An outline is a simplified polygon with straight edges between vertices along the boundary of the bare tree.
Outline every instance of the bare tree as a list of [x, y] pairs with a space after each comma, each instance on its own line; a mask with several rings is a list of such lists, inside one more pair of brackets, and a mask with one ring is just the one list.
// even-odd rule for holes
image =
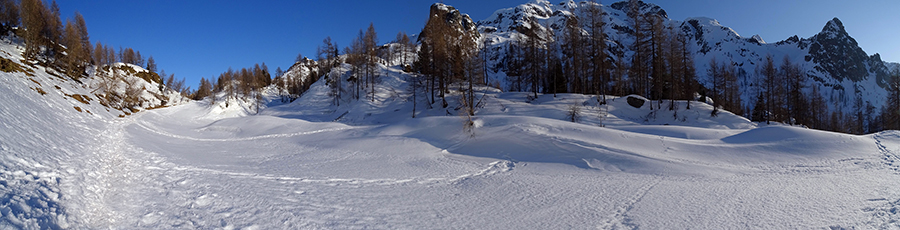
[[19, 8], [15, 0], [0, 0], [0, 24], [2, 24], [2, 29], [0, 29], [0, 33], [2, 33], [2, 35], [6, 35], [13, 27], [17, 27], [19, 25], [20, 17], [19, 12]]
[[64, 34], [63, 35], [63, 43], [67, 49], [67, 54], [64, 58], [63, 62], [66, 75], [74, 79], [80, 78], [84, 73], [84, 65], [90, 57], [83, 52], [85, 51], [82, 47], [81, 37], [78, 33], [79, 30], [71, 20], [67, 20]]
[[714, 56], [710, 61], [708, 66], [707, 73], [707, 78], [712, 84], [711, 91], [712, 89], [711, 95], [705, 95], [708, 97], [713, 98], [713, 110], [710, 115], [714, 117], [717, 116], [718, 110], [718, 98], [721, 90], [723, 79], [722, 75], [721, 70], [717, 61]]
[[778, 81], [778, 76], [772, 55], [767, 55], [765, 61], [758, 71], [763, 75], [764, 79], [763, 85], [764, 85], [766, 114], [766, 122], [768, 125], [773, 118], [771, 114], [776, 109], [774, 108], [777, 104], [775, 102], [777, 92], [776, 92]]
[[146, 66], [147, 70], [151, 72], [156, 72], [157, 70], [157, 65], [153, 56], [150, 56], [147, 61]]
[[376, 60], [377, 54], [377, 42], [378, 44], [377, 34], [372, 23], [371, 22], [364, 35], [363, 40], [363, 45], [365, 52], [365, 68], [367, 84], [370, 88], [371, 98], [370, 98], [374, 103], [375, 97], [375, 89], [376, 79], [378, 75], [375, 71], [377, 70], [377, 64]]

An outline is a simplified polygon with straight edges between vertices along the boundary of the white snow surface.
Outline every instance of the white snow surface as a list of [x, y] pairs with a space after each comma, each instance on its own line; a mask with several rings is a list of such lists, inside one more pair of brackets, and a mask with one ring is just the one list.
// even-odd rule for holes
[[[450, 92], [448, 109], [436, 102], [430, 109], [419, 91], [417, 117], [412, 119], [412, 96], [405, 89], [411, 76], [394, 67], [382, 66], [375, 100], [352, 100], [347, 92], [340, 106], [331, 105], [327, 86], [321, 80], [294, 103], [278, 105], [275, 100], [257, 114], [241, 103], [221, 109], [222, 99], [211, 106], [208, 100], [145, 111], [121, 118], [97, 105], [82, 105], [94, 113], [72, 113], [72, 106], [81, 104], [52, 91], [43, 97], [30, 88], [36, 84], [22, 73], [0, 73], [0, 228], [240, 229], [634, 229], [689, 228], [712, 229], [758, 228], [763, 229], [804, 228], [898, 228], [900, 201], [900, 132], [890, 131], [864, 136], [847, 135], [785, 126], [761, 126], [726, 111], [710, 118], [712, 107], [704, 103], [679, 101], [677, 111], [658, 110], [651, 116], [650, 101], [638, 109], [627, 105], [625, 98], [609, 96], [607, 105], [599, 105], [595, 96], [570, 94], [544, 95], [529, 100], [528, 93], [507, 93], [479, 87], [480, 106], [474, 118], [474, 132], [463, 132], [456, 93]], [[60, 84], [66, 90], [83, 90], [38, 71], [34, 79], [45, 84]], [[579, 122], [568, 122], [565, 112], [576, 106], [582, 110]]]

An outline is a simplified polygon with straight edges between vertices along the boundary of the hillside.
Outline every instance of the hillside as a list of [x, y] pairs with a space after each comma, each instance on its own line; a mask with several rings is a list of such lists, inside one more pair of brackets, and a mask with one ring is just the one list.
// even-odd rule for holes
[[87, 77], [76, 80], [52, 68], [26, 63], [22, 58], [23, 46], [15, 40], [7, 38], [0, 40], [0, 57], [6, 69], [0, 72], [0, 109], [0, 156], [0, 202], [0, 228], [22, 228], [27, 229], [88, 227], [86, 215], [101, 215], [92, 199], [110, 192], [101, 187], [85, 187], [85, 183], [105, 181], [107, 176], [115, 177], [117, 173], [107, 162], [123, 160], [109, 158], [100, 151], [114, 151], [104, 148], [106, 135], [105, 125], [115, 122], [115, 118], [122, 117], [150, 109], [182, 104], [187, 101], [179, 93], [162, 88], [157, 75], [155, 82], [149, 72], [138, 66], [119, 63], [89, 70]]
[[[828, 111], [851, 111], [856, 96], [878, 109], [885, 105], [889, 72], [887, 65], [877, 54], [867, 55], [846, 31], [838, 17], [826, 23], [821, 32], [806, 38], [796, 36], [777, 42], [767, 42], [757, 35], [746, 37], [710, 18], [669, 19], [665, 10], [654, 4], [636, 0], [640, 15], [659, 16], [665, 26], [674, 28], [686, 36], [689, 52], [693, 58], [698, 80], [708, 89], [713, 86], [707, 72], [711, 58], [716, 58], [718, 62], [733, 62], [730, 66], [735, 69], [740, 90], [740, 98], [748, 117], [755, 104], [757, 95], [761, 90], [762, 76], [756, 72], [765, 61], [766, 55], [771, 55], [777, 64], [786, 58], [799, 66], [804, 79], [803, 91], [809, 99], [815, 89], [825, 98]], [[590, 2], [563, 1], [557, 4], [542, 0], [538, 0], [511, 8], [497, 10], [493, 15], [476, 23], [482, 37], [481, 42], [489, 48], [489, 78], [499, 80], [506, 91], [514, 80], [509, 62], [511, 56], [509, 47], [526, 37], [536, 37], [543, 46], [559, 46], [565, 39], [567, 21], [577, 19], [583, 23], [586, 19]], [[630, 63], [635, 53], [633, 46], [635, 38], [632, 18], [628, 16], [631, 6], [628, 0], [600, 6], [604, 13], [601, 17], [604, 23], [609, 63]], [[582, 25], [583, 33], [588, 35], [590, 30], [588, 25]]]

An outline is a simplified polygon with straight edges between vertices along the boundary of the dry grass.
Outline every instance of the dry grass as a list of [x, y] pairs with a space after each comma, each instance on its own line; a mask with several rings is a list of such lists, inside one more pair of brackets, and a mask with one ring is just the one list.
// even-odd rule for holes
[[37, 92], [42, 95], [46, 95], [47, 94], [42, 88], [36, 87], [32, 87], [31, 89], [35, 90]]
[[83, 112], [83, 110], [79, 107], [78, 106], [74, 106], [74, 109], [79, 112]]
[[71, 95], [66, 94], [66, 96], [68, 96], [84, 104], [91, 104], [88, 102], [92, 100], [92, 98], [88, 97], [90, 96], [77, 94]]
[[0, 58], [0, 71], [11, 73], [15, 72], [19, 72], [26, 73], [26, 75], [30, 76], [34, 76], [31, 72], [27, 70], [21, 65], [11, 60], [4, 58]]

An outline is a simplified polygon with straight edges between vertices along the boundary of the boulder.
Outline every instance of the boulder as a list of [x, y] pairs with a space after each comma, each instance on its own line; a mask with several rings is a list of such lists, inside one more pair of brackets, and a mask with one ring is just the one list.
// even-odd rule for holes
[[639, 96], [634, 95], [630, 95], [626, 97], [627, 103], [631, 106], [635, 108], [640, 108], [644, 105], [647, 100], [647, 99], [644, 98]]

